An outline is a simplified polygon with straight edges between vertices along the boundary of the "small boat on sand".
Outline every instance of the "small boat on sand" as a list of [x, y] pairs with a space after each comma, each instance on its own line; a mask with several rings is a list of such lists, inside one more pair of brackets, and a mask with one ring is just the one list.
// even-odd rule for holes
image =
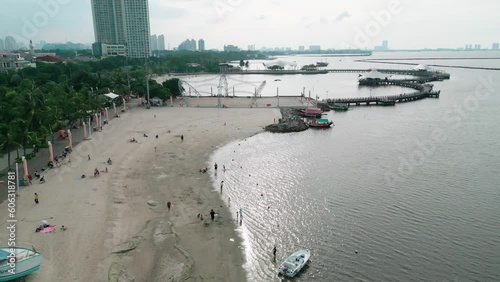
[[0, 246], [0, 282], [6, 281], [10, 281], [30, 274], [38, 270], [39, 270], [41, 261], [43, 257], [40, 253], [33, 249], [18, 247], [14, 247]]
[[301, 269], [306, 265], [309, 260], [310, 256], [310, 251], [308, 250], [299, 250], [288, 257], [280, 266], [278, 270], [278, 273], [284, 276], [291, 277], [292, 277], [296, 276]]

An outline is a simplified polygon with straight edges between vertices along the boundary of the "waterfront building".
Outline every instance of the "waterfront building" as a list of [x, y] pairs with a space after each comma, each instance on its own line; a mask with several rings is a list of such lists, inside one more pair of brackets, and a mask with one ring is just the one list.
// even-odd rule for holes
[[304, 52], [305, 51], [305, 47], [302, 45], [298, 47], [298, 51], [300, 52]]
[[321, 51], [321, 49], [320, 45], [313, 45], [309, 46], [309, 51]]
[[91, 0], [94, 25], [95, 39], [98, 47], [99, 43], [114, 46], [126, 46], [126, 52], [127, 56], [135, 58], [142, 58], [151, 56], [150, 28], [148, 0]]
[[498, 43], [493, 43], [492, 46], [492, 50], [499, 50], [499, 46], [500, 44]]

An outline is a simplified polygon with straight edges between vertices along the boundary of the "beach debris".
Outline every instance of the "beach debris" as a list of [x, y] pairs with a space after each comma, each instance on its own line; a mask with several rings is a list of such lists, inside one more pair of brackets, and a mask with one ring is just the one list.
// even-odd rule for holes
[[119, 254], [127, 253], [128, 252], [137, 248], [141, 240], [144, 239], [142, 236], [134, 236], [129, 240], [123, 243], [116, 246], [112, 249], [112, 253]]
[[156, 206], [159, 204], [153, 200], [148, 200], [147, 203], [148, 205], [152, 206]]
[[236, 241], [232, 238], [228, 239], [232, 242]]
[[108, 274], [108, 281], [111, 282], [133, 282], [135, 281], [134, 277], [133, 277], [126, 272], [126, 267], [123, 265], [114, 262], [110, 267]]

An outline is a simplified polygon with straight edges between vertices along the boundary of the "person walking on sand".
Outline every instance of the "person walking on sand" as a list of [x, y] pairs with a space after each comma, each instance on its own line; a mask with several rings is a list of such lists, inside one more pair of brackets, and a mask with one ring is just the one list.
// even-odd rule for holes
[[221, 182], [220, 191], [220, 193], [222, 193], [224, 181], [223, 179]]
[[90, 155], [88, 155], [88, 159], [90, 162], [91, 158]]
[[211, 220], [214, 221], [215, 215], [215, 213], [213, 209], [212, 208], [210, 212]]
[[274, 260], [276, 260], [276, 253], [277, 251], [276, 246], [274, 246], [272, 251], [273, 253]]
[[171, 207], [171, 203], [169, 200], [167, 203], [167, 208], [169, 212]]
[[181, 134], [181, 142], [183, 142], [184, 138], [183, 134], [182, 136]]
[[215, 171], [217, 171], [217, 167], [218, 167], [217, 163], [215, 161], [214, 167]]
[[37, 193], [34, 193], [34, 200], [37, 205], [39, 202], [39, 198]]

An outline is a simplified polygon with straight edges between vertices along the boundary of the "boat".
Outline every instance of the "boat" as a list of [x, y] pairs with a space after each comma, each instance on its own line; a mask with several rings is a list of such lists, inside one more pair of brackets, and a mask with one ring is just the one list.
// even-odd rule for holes
[[335, 104], [331, 104], [330, 103], [329, 108], [335, 111], [347, 111], [349, 108], [349, 104], [345, 103], [333, 103]]
[[278, 273], [284, 276], [293, 277], [295, 277], [300, 271], [307, 263], [310, 257], [310, 251], [308, 250], [299, 250], [288, 257], [280, 266], [278, 270]]
[[328, 119], [324, 118], [317, 118], [319, 119], [312, 120], [306, 123], [310, 126], [308, 127], [319, 128], [329, 128], [332, 126], [333, 122]]
[[317, 62], [316, 65], [318, 67], [326, 67], [330, 64], [328, 62], [324, 61], [319, 61], [321, 62]]
[[323, 115], [323, 111], [319, 108], [311, 108], [307, 107], [306, 109], [302, 110], [300, 110], [299, 115], [303, 117], [318, 117], [318, 118], [322, 116]]
[[14, 247], [0, 246], [0, 282], [6, 281], [10, 281], [30, 274], [38, 270], [39, 270], [43, 255], [37, 252], [34, 248], [32, 249], [20, 247]]

